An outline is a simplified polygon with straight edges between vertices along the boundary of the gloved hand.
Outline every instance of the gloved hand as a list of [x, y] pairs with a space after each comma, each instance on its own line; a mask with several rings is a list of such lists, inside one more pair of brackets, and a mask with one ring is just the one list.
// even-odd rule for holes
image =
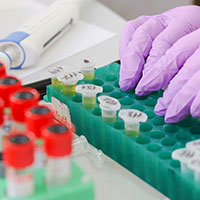
[[163, 14], [149, 17], [150, 16], [144, 16], [140, 17], [135, 20], [128, 22], [123, 31], [120, 43], [120, 57], [121, 61], [120, 78], [120, 86], [122, 90], [126, 90], [134, 88], [137, 84], [136, 91], [136, 95], [145, 95], [169, 85], [164, 93], [163, 98], [160, 98], [155, 108], [155, 112], [159, 115], [165, 115], [165, 122], [172, 123], [179, 121], [191, 113], [195, 117], [200, 117], [200, 49], [200, 6], [187, 6], [185, 7], [179, 7], [168, 11]]

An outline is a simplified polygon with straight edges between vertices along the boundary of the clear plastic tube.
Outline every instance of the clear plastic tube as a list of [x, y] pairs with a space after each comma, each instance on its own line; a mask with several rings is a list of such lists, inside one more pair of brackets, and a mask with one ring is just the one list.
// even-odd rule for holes
[[19, 170], [9, 167], [7, 167], [6, 170], [7, 188], [7, 193], [8, 197], [13, 198], [21, 198], [29, 196], [33, 194], [34, 192], [34, 179], [33, 172], [31, 167], [29, 167], [25, 169]]

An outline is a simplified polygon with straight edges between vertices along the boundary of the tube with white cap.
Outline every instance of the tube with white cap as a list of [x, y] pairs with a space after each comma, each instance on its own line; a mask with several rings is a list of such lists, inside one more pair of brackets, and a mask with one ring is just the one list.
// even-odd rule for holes
[[116, 120], [116, 115], [117, 109], [118, 111], [121, 107], [121, 105], [117, 99], [104, 95], [100, 96], [99, 95], [98, 99], [100, 103], [100, 107], [102, 111], [102, 117], [103, 121], [110, 123], [114, 123]]
[[59, 0], [52, 4], [43, 14], [38, 16], [34, 18], [26, 24], [0, 41], [0, 63], [4, 64], [8, 68], [15, 69], [19, 69], [31, 66], [35, 64], [38, 60], [40, 56], [52, 43], [58, 39], [78, 20], [79, 14], [79, 0]]

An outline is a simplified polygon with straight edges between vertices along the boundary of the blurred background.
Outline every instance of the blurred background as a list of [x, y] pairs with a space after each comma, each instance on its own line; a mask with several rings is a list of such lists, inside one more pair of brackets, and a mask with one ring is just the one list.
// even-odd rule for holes
[[100, 1], [116, 12], [120, 15], [127, 20], [133, 19], [141, 15], [152, 15], [156, 14], [161, 13], [169, 9], [179, 6], [195, 4], [200, 5], [200, 0], [166, 0], [168, 1], [160, 0], [98, 0]]

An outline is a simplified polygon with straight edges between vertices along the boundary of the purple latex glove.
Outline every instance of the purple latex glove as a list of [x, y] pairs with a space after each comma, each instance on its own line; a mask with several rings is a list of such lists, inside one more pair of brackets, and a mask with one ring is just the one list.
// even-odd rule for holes
[[181, 120], [190, 113], [196, 117], [200, 117], [200, 111], [197, 110], [200, 108], [200, 98], [200, 92], [198, 89], [198, 79], [196, 74], [200, 74], [198, 64], [200, 60], [200, 53], [199, 47], [200, 45], [200, 7], [196, 6], [188, 6], [184, 7], [179, 7], [166, 12], [163, 14], [150, 17], [144, 16], [140, 17], [135, 20], [128, 22], [123, 31], [120, 43], [120, 56], [121, 60], [120, 81], [120, 86], [122, 90], [126, 90], [134, 88], [137, 84], [136, 91], [136, 95], [144, 95], [162, 88], [168, 85], [169, 81], [173, 79], [164, 93], [163, 98], [159, 99], [155, 109], [156, 113], [160, 115], [166, 115], [165, 118], [166, 122], [173, 123]]

